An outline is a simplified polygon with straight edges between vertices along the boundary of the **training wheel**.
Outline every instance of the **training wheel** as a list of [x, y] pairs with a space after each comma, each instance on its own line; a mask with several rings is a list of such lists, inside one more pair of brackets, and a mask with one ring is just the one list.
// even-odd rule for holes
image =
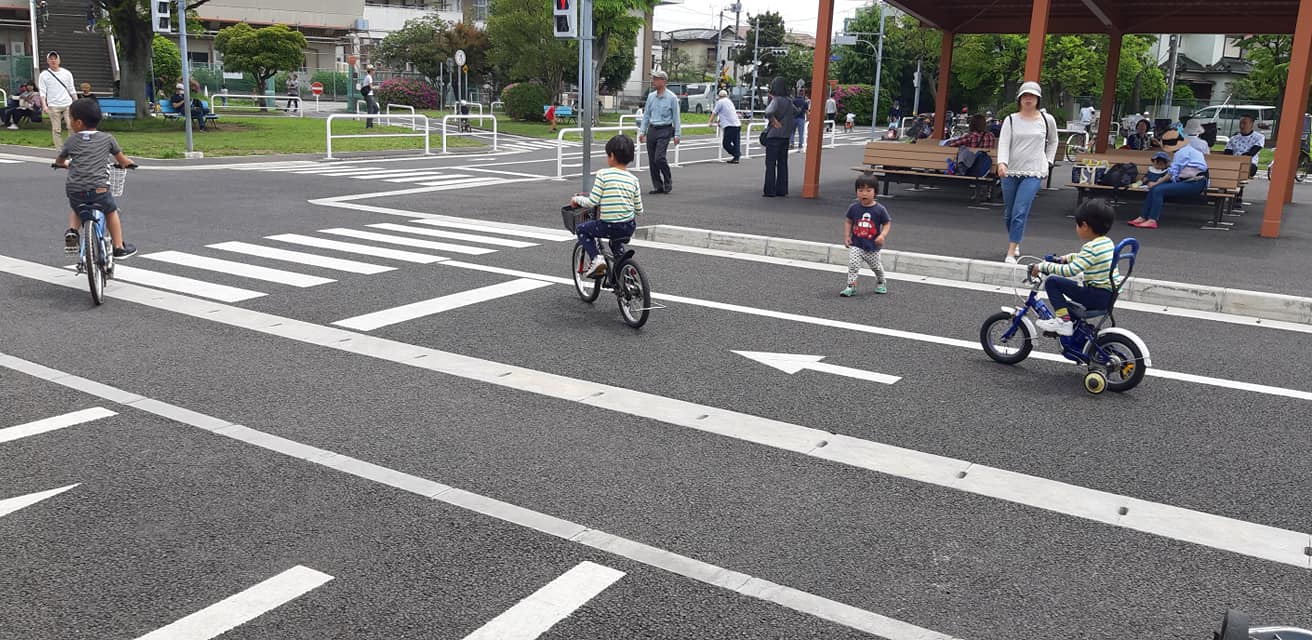
[[1100, 394], [1106, 390], [1107, 383], [1105, 375], [1097, 371], [1089, 371], [1084, 378], [1084, 384], [1086, 391], [1092, 394]]

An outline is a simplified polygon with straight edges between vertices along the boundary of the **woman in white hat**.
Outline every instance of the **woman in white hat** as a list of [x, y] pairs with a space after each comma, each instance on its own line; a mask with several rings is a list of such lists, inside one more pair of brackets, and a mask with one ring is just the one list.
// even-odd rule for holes
[[998, 156], [997, 173], [1000, 178], [1004, 204], [1004, 222], [1008, 231], [1009, 243], [1004, 259], [1008, 263], [1015, 263], [1019, 255], [1027, 220], [1032, 203], [1049, 171], [1057, 150], [1057, 126], [1052, 116], [1039, 110], [1042, 90], [1037, 82], [1029, 81], [1023, 83], [1017, 95], [1018, 111], [1010, 115], [1004, 120], [998, 139]]
[[1211, 149], [1207, 142], [1201, 138], [1205, 131], [1201, 121], [1197, 119], [1189, 119], [1184, 127], [1184, 134], [1186, 137], [1186, 143], [1198, 150], [1205, 155], [1210, 154]]

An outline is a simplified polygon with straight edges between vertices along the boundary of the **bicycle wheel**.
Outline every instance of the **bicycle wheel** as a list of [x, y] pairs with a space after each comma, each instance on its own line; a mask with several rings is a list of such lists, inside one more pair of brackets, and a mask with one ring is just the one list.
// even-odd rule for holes
[[634, 328], [642, 327], [649, 317], [651, 305], [651, 295], [647, 280], [636, 262], [629, 261], [622, 264], [616, 277], [617, 299], [625, 323]]
[[1110, 361], [1096, 364], [1100, 367], [1105, 367], [1107, 389], [1116, 392], [1128, 391], [1138, 385], [1145, 376], [1147, 367], [1143, 360], [1143, 355], [1133, 341], [1121, 335], [1113, 334], [1106, 334], [1098, 337], [1098, 345], [1110, 356]]
[[1013, 314], [1008, 312], [998, 312], [985, 320], [980, 329], [980, 341], [985, 352], [991, 359], [1004, 364], [1016, 364], [1027, 358], [1033, 348], [1032, 337], [1026, 324], [1023, 321], [1009, 338], [1003, 339], [1004, 334], [1011, 328], [1014, 318]]
[[1300, 153], [1299, 164], [1295, 173], [1295, 181], [1301, 183], [1307, 180], [1310, 171], [1312, 171], [1312, 157], [1310, 157], [1308, 153], [1304, 152]]
[[1073, 134], [1067, 138], [1065, 149], [1065, 160], [1068, 162], [1073, 162], [1078, 154], [1083, 153], [1085, 149], [1082, 144], [1084, 137], [1079, 135]]
[[573, 251], [571, 271], [576, 291], [582, 300], [589, 303], [594, 302], [600, 294], [600, 278], [586, 278], [582, 275], [589, 263], [588, 257], [581, 244], [576, 243]]
[[85, 221], [82, 226], [83, 258], [83, 267], [87, 275], [91, 295], [94, 305], [102, 305], [105, 282], [101, 266], [103, 262], [103, 249], [101, 243], [95, 233], [95, 225], [90, 221]]

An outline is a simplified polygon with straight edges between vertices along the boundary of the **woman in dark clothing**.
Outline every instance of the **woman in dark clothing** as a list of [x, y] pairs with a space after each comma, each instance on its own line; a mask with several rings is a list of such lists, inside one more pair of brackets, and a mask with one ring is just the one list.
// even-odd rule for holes
[[763, 197], [785, 197], [788, 193], [788, 146], [795, 127], [795, 108], [788, 96], [789, 91], [786, 80], [777, 76], [770, 84], [770, 100], [765, 112], [768, 125], [765, 135], [765, 176]]

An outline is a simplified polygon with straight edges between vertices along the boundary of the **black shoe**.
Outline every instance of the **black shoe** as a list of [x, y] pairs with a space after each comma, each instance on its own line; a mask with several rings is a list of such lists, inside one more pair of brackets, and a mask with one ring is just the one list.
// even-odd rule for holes
[[78, 247], [80, 238], [79, 233], [77, 230], [70, 228], [64, 233], [64, 252], [70, 254], [74, 254], [78, 252]]
[[663, 193], [668, 194], [670, 194], [672, 191], [672, 187], [666, 187], [663, 191]]
[[763, 192], [762, 197], [771, 198], [777, 197], [775, 195], [771, 194], [764, 194]]
[[117, 260], [123, 260], [134, 256], [137, 252], [137, 248], [133, 245], [126, 243], [125, 242], [123, 248], [115, 248], [113, 251], [113, 257]]
[[650, 194], [648, 195], [655, 194], [662, 194], [667, 192], [663, 189], [659, 188], [655, 188], [647, 192]]
[[725, 162], [728, 164], [738, 164], [741, 162], [737, 159], [732, 159]]

